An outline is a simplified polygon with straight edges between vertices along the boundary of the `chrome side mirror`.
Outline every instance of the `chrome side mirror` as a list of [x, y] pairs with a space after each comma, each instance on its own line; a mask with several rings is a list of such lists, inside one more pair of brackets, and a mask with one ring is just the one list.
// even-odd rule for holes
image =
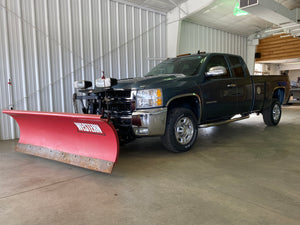
[[216, 67], [211, 67], [208, 72], [207, 72], [204, 74], [208, 77], [220, 76], [228, 74], [227, 73], [227, 71], [225, 67], [221, 66], [214, 66]]

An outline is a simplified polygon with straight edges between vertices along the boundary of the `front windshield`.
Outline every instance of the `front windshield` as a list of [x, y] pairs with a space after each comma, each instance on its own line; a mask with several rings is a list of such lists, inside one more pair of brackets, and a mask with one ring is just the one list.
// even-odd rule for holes
[[194, 75], [198, 74], [200, 67], [203, 62], [205, 58], [203, 56], [197, 55], [198, 56], [186, 57], [180, 57], [176, 58], [168, 59], [159, 64], [155, 67], [148, 73], [145, 75], [148, 76], [158, 75], [165, 74], [179, 74], [190, 75]]

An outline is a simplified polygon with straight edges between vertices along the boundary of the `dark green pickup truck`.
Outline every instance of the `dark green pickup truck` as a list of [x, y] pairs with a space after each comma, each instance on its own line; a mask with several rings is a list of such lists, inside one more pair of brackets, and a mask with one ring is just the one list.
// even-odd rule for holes
[[281, 116], [281, 105], [288, 100], [290, 83], [287, 76], [251, 76], [244, 61], [240, 56], [228, 54], [213, 53], [205, 54], [186, 55], [165, 60], [154, 68], [142, 78], [119, 80], [102, 77], [96, 80], [95, 87], [91, 89], [92, 83], [87, 81], [75, 81], [75, 86], [78, 90], [73, 99], [76, 113], [78, 110], [78, 99], [81, 103], [82, 113], [98, 114], [105, 118], [109, 118], [113, 123], [118, 133], [120, 140], [129, 141], [136, 137], [147, 136], [161, 136], [163, 145], [168, 149], [174, 152], [181, 152], [189, 150], [196, 140], [199, 127], [212, 126], [247, 118], [252, 113], [262, 113], [265, 124], [272, 127], [279, 123]]

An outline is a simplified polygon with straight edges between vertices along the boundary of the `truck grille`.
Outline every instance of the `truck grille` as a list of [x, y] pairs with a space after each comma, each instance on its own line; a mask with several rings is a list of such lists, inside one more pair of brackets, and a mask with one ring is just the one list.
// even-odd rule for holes
[[131, 90], [127, 89], [128, 90], [110, 90], [106, 91], [106, 97], [109, 98], [130, 98], [131, 96]]
[[107, 100], [106, 101], [105, 112], [110, 114], [110, 116], [114, 118], [127, 117], [131, 117], [132, 112], [134, 109], [134, 101], [131, 97], [131, 90], [127, 89], [125, 90], [110, 90], [105, 93], [105, 95]]
[[132, 111], [131, 102], [113, 102], [108, 104], [108, 110], [112, 111], [113, 112], [124, 112], [124, 111], [128, 113], [130, 112], [131, 113]]

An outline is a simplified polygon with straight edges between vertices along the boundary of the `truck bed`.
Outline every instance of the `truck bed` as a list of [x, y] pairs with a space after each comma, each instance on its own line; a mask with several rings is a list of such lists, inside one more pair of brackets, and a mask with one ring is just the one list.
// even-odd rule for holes
[[274, 98], [275, 97], [273, 93], [276, 93], [276, 97], [278, 97], [280, 103], [283, 104], [287, 102], [289, 98], [290, 85], [288, 76], [282, 75], [255, 76], [251, 76], [251, 77], [253, 84], [253, 92], [254, 96], [253, 101], [253, 107], [252, 111], [258, 111], [269, 106], [271, 102], [272, 98]]

